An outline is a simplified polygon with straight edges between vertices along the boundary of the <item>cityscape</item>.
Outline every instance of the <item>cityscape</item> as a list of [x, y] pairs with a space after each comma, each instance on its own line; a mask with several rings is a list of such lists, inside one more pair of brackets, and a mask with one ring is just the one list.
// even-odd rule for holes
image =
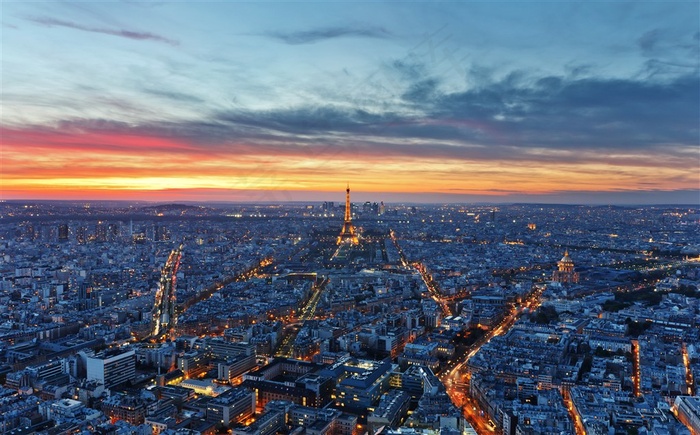
[[108, 202], [4, 201], [0, 223], [1, 322], [2, 423], [3, 433], [198, 434], [235, 433], [240, 435], [286, 433], [339, 434], [603, 434], [632, 433], [691, 434], [698, 433], [700, 346], [700, 207], [692, 206], [446, 205], [354, 203], [348, 184], [344, 202], [209, 205]]
[[690, 0], [601, 1], [272, 1], [9, 1], [0, 6], [0, 435], [700, 435], [700, 5]]

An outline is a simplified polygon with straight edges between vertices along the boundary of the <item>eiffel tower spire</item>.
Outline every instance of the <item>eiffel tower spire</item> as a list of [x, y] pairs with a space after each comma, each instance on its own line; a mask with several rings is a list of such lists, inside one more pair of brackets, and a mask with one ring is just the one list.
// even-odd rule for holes
[[356, 246], [359, 242], [358, 238], [355, 232], [354, 226], [352, 223], [352, 217], [350, 197], [350, 193], [349, 182], [346, 191], [346, 201], [344, 219], [344, 223], [341, 232], [337, 239], [337, 244], [339, 245], [344, 243], [348, 243]]

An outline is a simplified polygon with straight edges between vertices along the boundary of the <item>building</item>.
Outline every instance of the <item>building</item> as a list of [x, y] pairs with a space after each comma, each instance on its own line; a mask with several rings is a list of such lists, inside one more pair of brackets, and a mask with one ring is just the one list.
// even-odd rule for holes
[[78, 301], [80, 310], [89, 310], [100, 306], [99, 297], [99, 292], [93, 289], [92, 285], [87, 282], [81, 282], [78, 288]]
[[335, 419], [335, 430], [337, 435], [357, 435], [361, 432], [358, 423], [358, 417], [351, 414], [343, 413]]
[[257, 395], [258, 407], [262, 408], [271, 401], [284, 400], [305, 406], [324, 407], [331, 399], [335, 377], [321, 373], [322, 365], [298, 360], [283, 358], [278, 358], [270, 364], [258, 370], [249, 372], [243, 375], [243, 385], [254, 390]]
[[700, 396], [677, 396], [672, 409], [680, 421], [690, 429], [691, 433], [696, 434], [700, 434]]
[[64, 242], [68, 240], [69, 236], [69, 229], [67, 224], [60, 224], [58, 227], [58, 239], [60, 242]]
[[222, 394], [231, 388], [228, 386], [222, 385], [215, 383], [210, 379], [188, 379], [182, 381], [179, 386], [184, 388], [193, 390], [196, 394], [215, 397]]
[[134, 425], [139, 425], [144, 423], [147, 412], [147, 407], [146, 402], [142, 399], [137, 397], [129, 396], [122, 394], [115, 394], [103, 400], [102, 407], [102, 412], [113, 421], [122, 420]]
[[285, 427], [285, 413], [275, 410], [266, 412], [261, 415], [251, 424], [247, 426], [243, 426], [235, 427], [232, 431], [232, 435], [273, 435], [281, 429]]
[[241, 355], [251, 355], [255, 358], [255, 347], [254, 345], [244, 341], [226, 341], [220, 338], [211, 338], [206, 340], [206, 344], [215, 358], [228, 359]]
[[109, 388], [134, 380], [136, 376], [135, 369], [136, 358], [134, 350], [130, 350], [114, 349], [115, 350], [106, 351], [94, 356], [88, 356], [86, 361], [87, 373], [87, 380], [90, 381], [94, 380]]
[[230, 359], [225, 362], [218, 362], [218, 379], [221, 381], [232, 382], [246, 372], [256, 366], [255, 355], [240, 355]]
[[381, 427], [389, 427], [393, 428], [398, 427], [401, 421], [405, 416], [409, 408], [411, 397], [408, 393], [398, 390], [391, 390], [382, 397], [377, 407], [369, 415], [367, 419], [368, 425], [370, 429], [370, 433], [377, 433]]
[[341, 412], [332, 408], [314, 408], [297, 405], [293, 405], [287, 410], [288, 420], [288, 425], [292, 427], [300, 427], [309, 428], [309, 433], [318, 432], [319, 429], [324, 430], [329, 430], [336, 435], [358, 435], [358, 417], [354, 415]]
[[96, 399], [102, 396], [105, 388], [103, 384], [95, 380], [89, 381], [83, 378], [75, 387], [75, 399], [88, 406]]
[[64, 371], [63, 360], [54, 360], [39, 365], [27, 367], [26, 369], [31, 381], [45, 381], [61, 385], [69, 383], [68, 375]]
[[78, 401], [70, 399], [62, 399], [52, 403], [49, 407], [49, 413], [48, 418], [56, 420], [56, 419], [67, 418], [75, 418], [85, 410], [85, 405]]
[[177, 367], [184, 373], [186, 378], [191, 378], [199, 376], [209, 370], [211, 359], [211, 353], [207, 351], [191, 351], [193, 352], [188, 352], [182, 355], [177, 358]]
[[166, 386], [157, 387], [156, 391], [158, 399], [171, 399], [177, 403], [183, 403], [195, 397], [195, 393], [193, 389], [188, 388], [179, 386], [166, 385]]
[[172, 428], [175, 427], [177, 422], [175, 418], [171, 417], [159, 417], [154, 416], [145, 418], [145, 424], [150, 425], [152, 429], [152, 435], [159, 435], [160, 433]]
[[206, 416], [207, 421], [214, 422], [222, 425], [226, 427], [230, 427], [235, 424], [243, 422], [254, 415], [256, 408], [256, 396], [255, 392], [244, 388], [237, 388], [228, 391], [209, 401], [207, 405]]
[[567, 250], [564, 256], [558, 263], [558, 269], [554, 272], [552, 277], [552, 281], [563, 284], [565, 283], [570, 284], [574, 284], [579, 282], [579, 273], [574, 271], [574, 264]]
[[620, 351], [627, 352], [631, 352], [632, 348], [631, 340], [629, 338], [600, 335], [594, 335], [590, 337], [589, 342], [591, 349], [595, 350], [599, 347], [606, 351], [615, 352]]
[[394, 385], [409, 395], [413, 405], [417, 404], [419, 400], [424, 393], [435, 394], [441, 389], [445, 389], [440, 381], [430, 368], [418, 365], [410, 365], [407, 370], [396, 377], [395, 382], [398, 384]]
[[341, 370], [338, 377], [341, 379], [336, 388], [336, 405], [349, 412], [363, 414], [378, 401], [382, 395], [388, 391], [392, 366], [390, 359], [381, 362], [366, 360], [347, 360], [337, 369]]
[[287, 411], [288, 417], [288, 422], [290, 426], [294, 427], [298, 426], [303, 427], [307, 427], [312, 425], [318, 420], [331, 421], [338, 417], [341, 413], [337, 410], [330, 408], [315, 408], [297, 405], [291, 405]]

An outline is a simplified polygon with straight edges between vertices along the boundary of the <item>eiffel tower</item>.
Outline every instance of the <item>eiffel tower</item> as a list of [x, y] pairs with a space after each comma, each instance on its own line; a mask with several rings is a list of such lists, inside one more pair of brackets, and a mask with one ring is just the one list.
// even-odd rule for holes
[[341, 232], [337, 239], [337, 245], [346, 244], [356, 245], [360, 243], [356, 234], [354, 226], [352, 222], [352, 216], [350, 198], [350, 194], [349, 183], [346, 190], [346, 200], [344, 222]]

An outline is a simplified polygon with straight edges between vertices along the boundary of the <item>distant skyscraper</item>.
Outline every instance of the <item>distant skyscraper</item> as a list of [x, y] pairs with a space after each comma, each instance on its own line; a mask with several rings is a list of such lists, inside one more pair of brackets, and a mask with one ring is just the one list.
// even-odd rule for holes
[[107, 237], [109, 241], [114, 241], [118, 239], [120, 234], [120, 229], [119, 225], [115, 223], [112, 223], [108, 225], [108, 232]]
[[105, 223], [101, 222], [99, 222], [96, 226], [95, 236], [95, 240], [98, 242], [106, 242], [107, 240], [107, 227]]
[[76, 240], [79, 244], [83, 244], [86, 243], [87, 239], [87, 228], [83, 226], [79, 226], [77, 230], [76, 235]]
[[155, 225], [154, 228], [154, 241], [166, 241], [170, 239], [170, 235], [167, 227], [162, 225]]
[[81, 282], [78, 291], [78, 298], [79, 306], [80, 310], [87, 310], [95, 308], [99, 305], [99, 299], [97, 293], [88, 282]]
[[345, 208], [344, 223], [340, 235], [338, 236], [337, 243], [339, 245], [345, 243], [356, 245], [359, 243], [358, 237], [356, 235], [354, 226], [352, 223], [352, 215], [350, 197], [350, 190], [348, 185], [346, 192], [346, 203]]
[[28, 224], [25, 228], [25, 236], [29, 239], [34, 240], [38, 238], [38, 232], [36, 228], [32, 224]]
[[574, 271], [574, 264], [572, 260], [569, 256], [568, 249], [564, 256], [558, 263], [558, 270], [554, 271], [552, 278], [553, 282], [564, 283], [579, 283], [579, 273]]
[[69, 236], [69, 229], [67, 224], [60, 224], [58, 228], [58, 240], [62, 242], [67, 241]]

